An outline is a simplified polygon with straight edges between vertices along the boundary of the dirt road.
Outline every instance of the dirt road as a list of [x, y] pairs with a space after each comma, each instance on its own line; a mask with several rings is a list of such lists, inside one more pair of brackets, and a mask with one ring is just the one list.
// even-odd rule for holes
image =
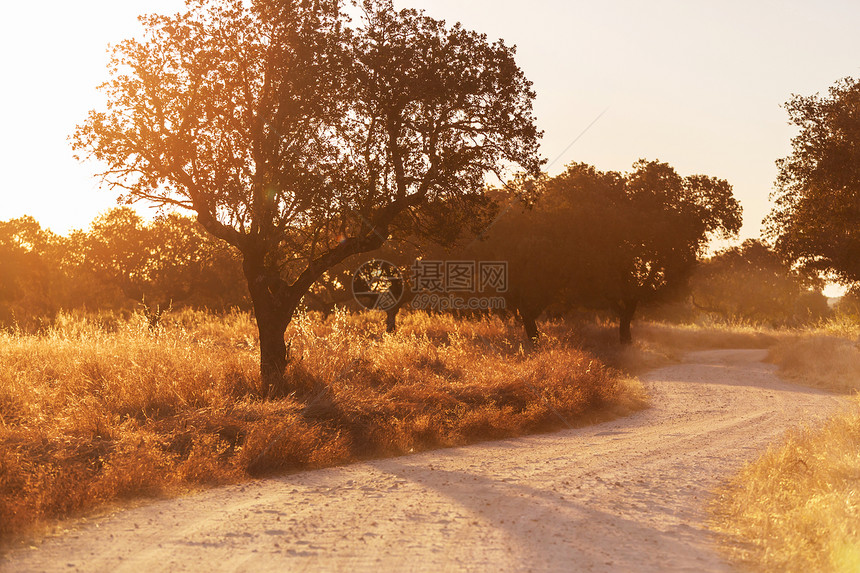
[[186, 498], [157, 502], [90, 523], [32, 549], [16, 551], [0, 564], [2, 571], [256, 571], [523, 571], [721, 571], [730, 569], [714, 549], [714, 540], [704, 527], [704, 505], [711, 489], [790, 426], [823, 418], [840, 407], [841, 399], [817, 391], [780, 382], [761, 350], [727, 350], [692, 353], [684, 363], [653, 371], [643, 378], [652, 396], [653, 408], [625, 419], [573, 431], [502, 441], [295, 475], [214, 490]]

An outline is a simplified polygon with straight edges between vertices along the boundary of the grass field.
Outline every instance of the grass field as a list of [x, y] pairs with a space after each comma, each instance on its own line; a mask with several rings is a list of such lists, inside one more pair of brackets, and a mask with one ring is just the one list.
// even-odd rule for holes
[[832, 391], [851, 394], [860, 390], [860, 323], [844, 320], [830, 321], [816, 329], [784, 336], [771, 348], [771, 360], [779, 367], [781, 375], [796, 382]]
[[142, 315], [127, 319], [61, 316], [53, 327], [37, 335], [0, 334], [0, 536], [10, 537], [123, 499], [172, 493], [264, 475], [563, 428], [622, 415], [646, 406], [642, 386], [580, 348], [577, 337], [561, 324], [551, 325], [538, 351], [522, 352], [520, 326], [496, 318], [464, 321], [445, 316], [407, 315], [396, 335], [385, 335], [381, 316], [336, 314], [324, 322], [306, 314], [296, 318], [288, 331], [291, 359], [288, 376], [292, 386], [276, 399], [260, 400], [256, 328], [246, 314], [217, 317], [193, 311], [167, 315], [161, 327], [151, 331]]
[[[713, 528], [727, 536], [730, 555], [736, 561], [757, 570], [797, 572], [819, 571], [860, 572], [860, 399], [854, 396], [850, 410], [834, 417], [821, 427], [797, 429], [742, 471], [719, 492], [713, 506]], [[852, 393], [860, 389], [860, 326], [847, 322], [836, 322], [805, 333], [788, 334], [779, 338], [772, 348], [771, 359], [779, 368], [782, 375], [794, 381], [842, 393]]]
[[[634, 348], [618, 347], [612, 324], [545, 322], [543, 342], [535, 352], [522, 351], [520, 325], [496, 318], [463, 321], [446, 316], [404, 315], [398, 334], [385, 335], [381, 316], [337, 314], [326, 320], [301, 314], [290, 327], [290, 385], [277, 399], [260, 400], [256, 328], [246, 314], [216, 316], [189, 311], [167, 315], [160, 329], [150, 330], [145, 318], [60, 316], [53, 327], [37, 335], [0, 333], [0, 535], [7, 539], [128, 499], [177, 493], [267, 475], [586, 424], [635, 411], [646, 404], [645, 392], [630, 375], [678, 360], [684, 352], [712, 348], [768, 348], [783, 377], [845, 394], [860, 389], [860, 327], [850, 322], [835, 322], [804, 332], [762, 330], [746, 326], [638, 324]], [[860, 565], [860, 401], [855, 410], [835, 418], [822, 428], [798, 428], [720, 490], [713, 506], [713, 528], [727, 536], [732, 560], [766, 571], [857, 571]]]

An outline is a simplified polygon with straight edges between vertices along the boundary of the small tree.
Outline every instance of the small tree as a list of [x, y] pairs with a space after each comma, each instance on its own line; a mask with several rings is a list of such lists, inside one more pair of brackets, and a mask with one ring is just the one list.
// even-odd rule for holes
[[815, 272], [827, 274], [845, 284], [860, 283], [860, 82], [846, 77], [831, 87], [826, 95], [815, 94], [807, 97], [796, 95], [786, 103], [790, 123], [799, 127], [801, 131], [792, 139], [792, 154], [777, 161], [779, 172], [772, 211], [765, 221], [767, 237], [775, 239], [776, 249], [789, 260]]
[[456, 25], [451, 27], [413, 10], [395, 11], [388, 0], [364, 0], [362, 23], [352, 27], [337, 0], [253, 1], [249, 7], [241, 0], [189, 2], [189, 11], [178, 16], [145, 16], [146, 39], [124, 41], [114, 51], [106, 111], [93, 111], [75, 133], [73, 147], [108, 165], [102, 176], [109, 185], [124, 189], [128, 198], [195, 210], [199, 222], [212, 234], [239, 249], [259, 329], [264, 392], [284, 374], [287, 361], [284, 334], [297, 306], [312, 284], [329, 269], [353, 255], [380, 248], [394, 224], [424, 204], [483, 195], [485, 173], [515, 164], [536, 175], [539, 170], [538, 139], [532, 112], [533, 90], [514, 61], [514, 49]]
[[821, 281], [813, 277], [808, 277], [793, 269], [766, 245], [759, 241], [750, 239], [741, 245], [727, 249], [701, 262], [691, 279], [691, 302], [696, 309], [714, 314], [726, 320], [738, 320], [782, 326], [786, 325], [795, 326], [820, 319], [829, 312], [826, 298], [821, 292]]
[[33, 217], [26, 216], [0, 222], [0, 326], [17, 326], [25, 328], [35, 327], [44, 321], [52, 321], [58, 309], [57, 295], [62, 286], [63, 278], [59, 267], [60, 239], [47, 229], [43, 229]]

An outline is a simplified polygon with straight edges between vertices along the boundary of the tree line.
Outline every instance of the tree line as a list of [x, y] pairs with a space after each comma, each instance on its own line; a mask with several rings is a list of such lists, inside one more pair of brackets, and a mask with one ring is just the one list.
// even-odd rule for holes
[[0, 222], [0, 325], [31, 331], [51, 324], [59, 310], [106, 311], [143, 311], [154, 326], [163, 312], [169, 308], [192, 307], [219, 311], [250, 308], [239, 257], [230, 247], [208, 235], [193, 219], [174, 213], [146, 222], [131, 208], [120, 206], [94, 219], [88, 230], [76, 230], [65, 236], [55, 234], [27, 216]]
[[[420, 293], [408, 279], [411, 267], [420, 259], [503, 261], [507, 272], [505, 292], [495, 293], [505, 299], [504, 312], [519, 317], [527, 344], [539, 339], [538, 318], [548, 311], [555, 315], [576, 311], [598, 311], [618, 319], [620, 341], [632, 342], [631, 324], [637, 308], [673, 304], [678, 319], [690, 319], [705, 313], [726, 320], [778, 326], [799, 326], [822, 318], [829, 313], [820, 278], [793, 268], [776, 251], [754, 239], [705, 258], [701, 257], [711, 238], [735, 236], [741, 224], [740, 209], [726, 181], [702, 176], [680, 177], [668, 163], [637, 161], [630, 173], [602, 172], [587, 164], [571, 163], [561, 175], [520, 181], [521, 191], [489, 190], [482, 232], [462, 230], [448, 241], [417, 235], [394, 235], [381, 249], [349, 258], [325, 272], [304, 295], [302, 307], [327, 315], [338, 307], [358, 309], [351, 283], [360, 265], [369, 259], [381, 259], [397, 265], [406, 282], [398, 287], [399, 303], [387, 310], [387, 331], [396, 330], [396, 315]], [[154, 327], [165, 310], [189, 307], [213, 311], [252, 308], [239, 251], [208, 234], [196, 220], [173, 212], [147, 221], [129, 207], [117, 207], [96, 218], [86, 230], [76, 230], [65, 236], [54, 234], [29, 216], [0, 222], [0, 325], [32, 330], [51, 323], [58, 310], [143, 312]], [[463, 295], [489, 295], [476, 289]]]

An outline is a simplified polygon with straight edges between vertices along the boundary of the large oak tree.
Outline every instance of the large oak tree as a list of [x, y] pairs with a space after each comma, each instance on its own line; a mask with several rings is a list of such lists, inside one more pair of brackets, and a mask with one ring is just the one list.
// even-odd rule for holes
[[[201, 0], [189, 1], [187, 12], [173, 16], [143, 16], [144, 38], [124, 41], [115, 48], [109, 81], [104, 85], [108, 107], [92, 112], [73, 137], [74, 148], [107, 166], [102, 175], [108, 185], [124, 190], [126, 198], [194, 210], [198, 221], [211, 233], [240, 250], [260, 334], [262, 375], [266, 392], [271, 382], [282, 378], [286, 365], [285, 331], [304, 293], [329, 269], [352, 255], [378, 249], [394, 227], [420, 217], [421, 207], [483, 196], [485, 174], [516, 167], [537, 175], [541, 162], [537, 153], [539, 136], [532, 113], [533, 90], [514, 60], [514, 49], [456, 25], [450, 26], [414, 10], [395, 11], [389, 0], [365, 0], [358, 5], [362, 17], [350, 22], [339, 0]], [[466, 206], [482, 202], [464, 200]]]
[[791, 123], [800, 129], [793, 139], [791, 155], [776, 162], [779, 172], [774, 195], [774, 207], [765, 222], [767, 235], [774, 240], [777, 250], [789, 260], [809, 270], [826, 275], [848, 285], [860, 284], [860, 81], [845, 77], [834, 85], [823, 95], [802, 96], [796, 95], [785, 105]]

